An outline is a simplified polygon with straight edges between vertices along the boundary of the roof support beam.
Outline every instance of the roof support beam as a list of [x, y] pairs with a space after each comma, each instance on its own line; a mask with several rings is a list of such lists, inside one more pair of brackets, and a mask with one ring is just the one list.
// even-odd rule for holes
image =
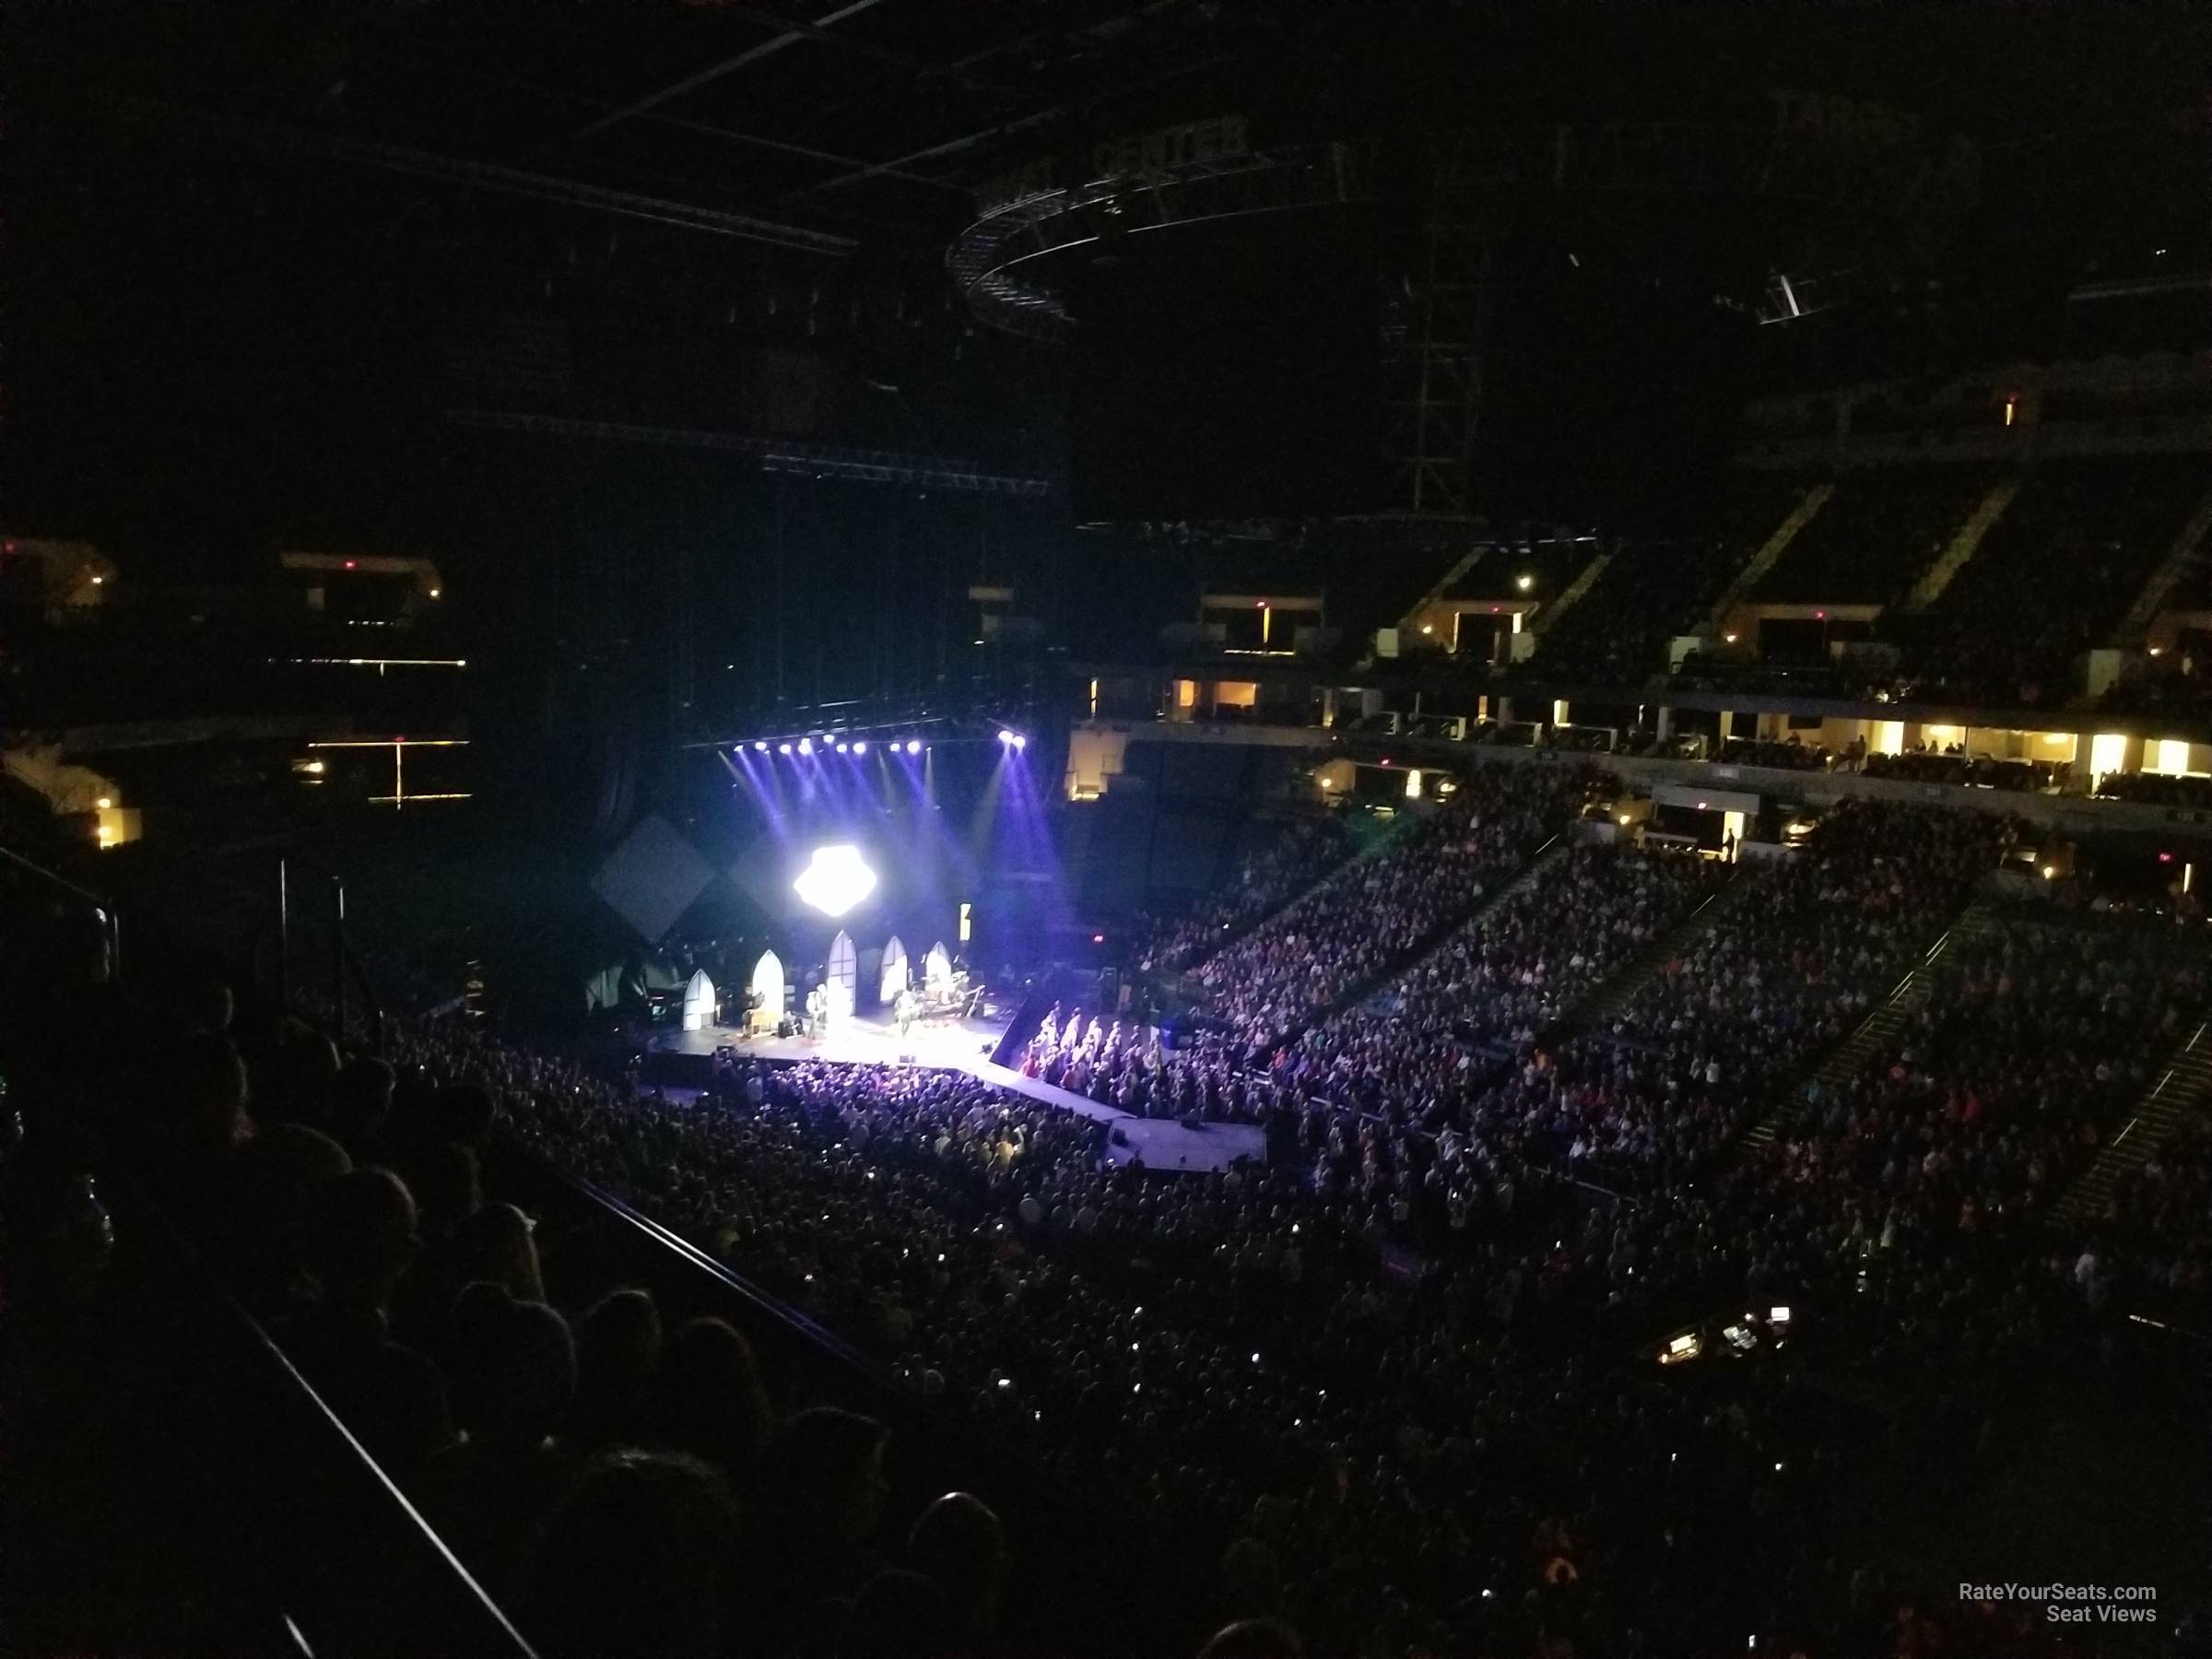
[[[581, 138], [595, 135], [629, 118], [654, 109], [810, 38], [807, 32], [788, 29], [767, 41], [591, 121], [576, 130], [573, 136]], [[848, 0], [847, 4], [812, 20], [811, 29], [817, 30], [872, 9], [886, 0]]]

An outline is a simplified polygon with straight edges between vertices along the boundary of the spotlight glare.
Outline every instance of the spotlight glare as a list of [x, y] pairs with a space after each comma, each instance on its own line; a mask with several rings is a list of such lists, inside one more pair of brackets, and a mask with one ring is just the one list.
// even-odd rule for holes
[[788, 757], [793, 751], [793, 746], [786, 740], [778, 745], [778, 753]]
[[838, 753], [843, 754], [851, 752], [850, 744], [841, 739], [835, 746]]
[[856, 755], [865, 755], [868, 747], [865, 740], [855, 740], [852, 747], [852, 752]]
[[766, 752], [770, 745], [764, 740], [756, 740], [753, 747], [757, 752]]
[[918, 754], [922, 751], [923, 746], [919, 739], [910, 739], [906, 745], [906, 750], [911, 755]]
[[878, 877], [865, 863], [857, 846], [843, 844], [819, 847], [814, 850], [808, 865], [791, 884], [802, 901], [818, 912], [833, 918], [841, 917], [867, 898], [876, 888]]
[[1015, 734], [1009, 730], [1002, 729], [997, 734], [998, 741], [1004, 745], [1012, 745], [1015, 740]]
[[811, 738], [801, 738], [797, 745], [797, 752], [802, 756], [810, 756], [813, 752], [814, 746]]
[[1016, 734], [1013, 738], [1013, 747], [1018, 751], [1026, 748], [1026, 735]]

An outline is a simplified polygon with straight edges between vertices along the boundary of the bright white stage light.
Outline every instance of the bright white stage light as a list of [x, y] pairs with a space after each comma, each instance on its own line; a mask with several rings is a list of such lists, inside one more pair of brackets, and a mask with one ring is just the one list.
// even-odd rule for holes
[[1009, 730], [1002, 729], [997, 734], [998, 740], [1001, 744], [1011, 746], [1016, 740], [1016, 735]]
[[803, 756], [810, 756], [813, 752], [814, 746], [811, 738], [802, 738], [797, 744], [797, 752]]
[[858, 848], [852, 845], [831, 845], [815, 849], [809, 864], [791, 885], [804, 903], [831, 918], [840, 917], [865, 900], [877, 888], [878, 877], [865, 862]]
[[841, 754], [850, 752], [850, 744], [841, 739], [836, 745], [837, 752]]
[[907, 742], [906, 748], [907, 752], [911, 755], [918, 754], [922, 751], [923, 746], [919, 739], [911, 739]]
[[853, 745], [853, 753], [856, 755], [865, 755], [867, 749], [867, 744], [865, 740], [855, 740]]
[[793, 752], [792, 745], [787, 741], [778, 744], [778, 754], [788, 756]]
[[770, 747], [766, 740], [756, 740], [753, 747], [757, 752], [765, 752]]

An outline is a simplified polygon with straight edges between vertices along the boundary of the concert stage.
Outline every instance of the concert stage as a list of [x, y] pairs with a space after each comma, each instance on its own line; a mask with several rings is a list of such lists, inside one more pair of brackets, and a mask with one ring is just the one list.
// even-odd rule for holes
[[972, 1018], [915, 1024], [902, 1040], [894, 1023], [876, 1017], [854, 1017], [818, 1038], [744, 1038], [732, 1027], [657, 1032], [648, 1044], [649, 1053], [708, 1058], [726, 1044], [739, 1056], [774, 1062], [811, 1061], [830, 1064], [903, 1064], [962, 1071], [1030, 1098], [1109, 1124], [1114, 1133], [1108, 1156], [1118, 1166], [1140, 1158], [1148, 1170], [1200, 1172], [1225, 1170], [1239, 1157], [1257, 1162], [1265, 1158], [1264, 1132], [1253, 1124], [1208, 1124], [1193, 1130], [1173, 1120], [1140, 1118], [991, 1063], [989, 1056], [1004, 1031], [1005, 1022]]
[[818, 1061], [848, 1064], [908, 1064], [968, 1070], [989, 1054], [1004, 1032], [1006, 1021], [973, 1018], [914, 1023], [903, 1039], [890, 1019], [871, 1014], [839, 1021], [820, 1038], [765, 1036], [748, 1039], [735, 1028], [712, 1026], [695, 1031], [657, 1032], [650, 1044], [652, 1051], [709, 1056], [726, 1045], [741, 1056], [771, 1061]]

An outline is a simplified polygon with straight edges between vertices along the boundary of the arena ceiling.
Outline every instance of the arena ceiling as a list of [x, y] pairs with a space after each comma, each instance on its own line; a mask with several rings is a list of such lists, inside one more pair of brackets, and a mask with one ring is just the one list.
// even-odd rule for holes
[[[809, 259], [928, 259], [971, 217], [977, 186], [1042, 154], [1224, 111], [1263, 116], [1288, 138], [1372, 136], [1408, 122], [1633, 121], [1760, 113], [1775, 88], [1804, 88], [1906, 111], [1999, 157], [2083, 150], [2122, 134], [2201, 121], [2212, 29], [2201, 8], [1989, 6], [1947, 7], [1481, 6], [1452, 0], [418, 0], [324, 7], [262, 0], [181, 7], [125, 0], [29, 0], [10, 12], [18, 105], [65, 122], [112, 112], [273, 154], [317, 158], [340, 180], [349, 168], [415, 173], [432, 191], [533, 194], [561, 211], [659, 222]], [[2105, 169], [2093, 232], [2142, 241], [2119, 220], [2172, 181]]]

